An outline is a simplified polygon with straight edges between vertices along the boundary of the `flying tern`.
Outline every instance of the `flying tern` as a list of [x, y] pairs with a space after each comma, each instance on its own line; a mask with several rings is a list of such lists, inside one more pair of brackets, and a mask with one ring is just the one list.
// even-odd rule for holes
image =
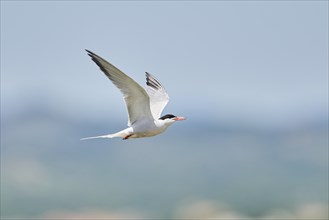
[[154, 136], [164, 132], [172, 124], [177, 121], [185, 120], [185, 117], [179, 117], [171, 114], [167, 114], [161, 117], [161, 113], [169, 101], [169, 97], [166, 91], [162, 85], [154, 76], [147, 72], [146, 73], [146, 82], [147, 86], [145, 90], [131, 78], [106, 60], [94, 53], [88, 50], [86, 50], [88, 54], [103, 72], [121, 92], [125, 101], [128, 113], [128, 128], [127, 128], [116, 133], [99, 136], [83, 138], [81, 140], [100, 138], [111, 138], [118, 137], [124, 140], [132, 138], [138, 138]]

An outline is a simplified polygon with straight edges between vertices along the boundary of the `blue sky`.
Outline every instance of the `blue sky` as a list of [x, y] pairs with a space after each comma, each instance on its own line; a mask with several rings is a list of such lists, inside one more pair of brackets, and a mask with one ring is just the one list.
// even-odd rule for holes
[[[111, 1], [87, 2], [12, 2], [6, 1], [2, 3], [1, 36], [1, 79], [2, 101], [5, 105], [4, 114], [16, 108], [24, 108], [32, 101], [52, 102], [56, 111], [85, 117], [106, 114], [109, 109], [124, 118], [125, 114], [121, 96], [89, 59], [84, 50], [86, 48], [102, 56], [131, 76], [139, 83], [144, 84], [144, 71], [151, 72], [161, 80], [171, 96], [171, 100], [165, 112], [183, 114], [193, 118], [212, 117], [214, 121], [227, 120], [244, 120], [251, 123], [259, 121], [267, 124], [316, 120], [327, 117], [328, 99], [328, 21], [327, 1], [311, 2], [307, 1], [293, 2], [271, 1], [239, 2], [241, 1], [177, 2], [121, 2]], [[107, 109], [99, 113], [100, 106]], [[70, 112], [78, 107], [79, 111]]]

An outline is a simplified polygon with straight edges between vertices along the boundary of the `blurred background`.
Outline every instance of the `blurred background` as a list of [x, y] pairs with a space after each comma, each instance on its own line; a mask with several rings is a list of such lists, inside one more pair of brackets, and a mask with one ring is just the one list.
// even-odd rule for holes
[[[68, 1], [26, 1], [1, 1], [1, 218], [55, 218], [59, 219], [78, 218], [249, 218], [328, 219], [328, 1], [209, 1], [205, 2], [173, 1], [150, 2], [146, 1]], [[141, 84], [145, 85], [144, 71], [152, 72], [165, 86], [172, 99], [164, 112], [188, 117], [188, 120], [175, 124], [165, 133], [156, 137], [123, 141], [118, 139], [79, 141], [83, 137], [113, 133], [126, 127], [127, 119], [125, 106], [120, 93], [89, 58], [83, 49], [89, 49], [111, 62]]]

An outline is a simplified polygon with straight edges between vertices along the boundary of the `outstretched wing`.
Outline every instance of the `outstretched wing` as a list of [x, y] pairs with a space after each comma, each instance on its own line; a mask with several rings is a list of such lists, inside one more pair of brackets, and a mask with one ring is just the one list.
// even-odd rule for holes
[[137, 83], [131, 78], [125, 74], [117, 68], [99, 56], [88, 50], [86, 50], [88, 54], [104, 73], [122, 93], [127, 106], [128, 114], [128, 126], [130, 126], [139, 120], [144, 120], [146, 119], [153, 120], [152, 114], [150, 108], [150, 99], [148, 95], [144, 89]]
[[150, 106], [153, 117], [156, 119], [160, 118], [162, 112], [165, 107], [169, 101], [169, 97], [165, 89], [159, 81], [152, 75], [146, 72], [146, 82], [147, 86], [146, 90], [150, 98]]

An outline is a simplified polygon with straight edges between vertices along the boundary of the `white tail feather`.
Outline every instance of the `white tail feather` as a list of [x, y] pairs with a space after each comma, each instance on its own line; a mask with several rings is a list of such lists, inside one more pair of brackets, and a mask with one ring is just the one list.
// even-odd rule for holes
[[94, 139], [101, 138], [112, 138], [117, 137], [124, 138], [132, 134], [133, 132], [132, 133], [132, 128], [130, 127], [128, 128], [127, 128], [123, 130], [113, 134], [109, 134], [100, 136], [90, 137], [79, 139], [82, 140]]
[[80, 139], [81, 140], [98, 139], [96, 138], [113, 138], [114, 136], [110, 134], [111, 135], [105, 135], [92, 137], [88, 137]]

